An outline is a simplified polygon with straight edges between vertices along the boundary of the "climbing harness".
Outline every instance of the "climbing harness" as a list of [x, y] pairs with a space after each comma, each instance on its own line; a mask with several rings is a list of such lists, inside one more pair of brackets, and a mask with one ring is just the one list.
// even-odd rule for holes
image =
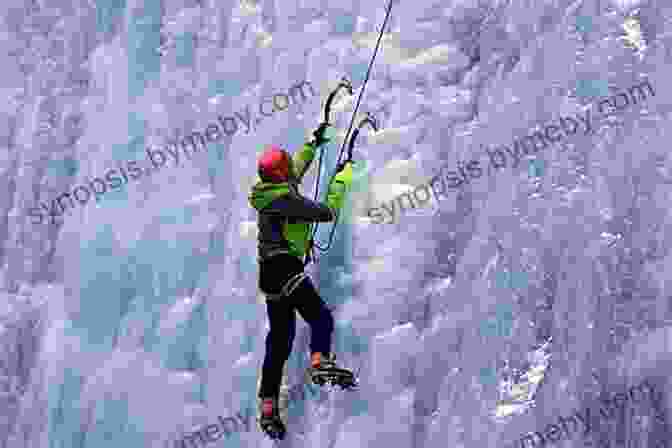
[[276, 294], [265, 294], [268, 300], [274, 300], [276, 301], [286, 297], [290, 296], [293, 292], [300, 284], [304, 279], [308, 277], [304, 272], [301, 272], [289, 278], [281, 289], [280, 293]]
[[[392, 9], [393, 0], [390, 0], [383, 24], [380, 30], [374, 53], [369, 63], [364, 82], [358, 96], [357, 102], [353, 111], [348, 130], [341, 146], [337, 160], [337, 167], [330, 177], [327, 185], [329, 185], [335, 176], [346, 163], [352, 160], [352, 150], [354, 146], [354, 142], [359, 133], [360, 127], [367, 123], [371, 125], [374, 130], [378, 131], [378, 125], [375, 119], [372, 115], [368, 114], [366, 119], [362, 120], [357, 128], [353, 131], [353, 127], [362, 98], [369, 80], [370, 76]], [[315, 236], [319, 227], [319, 223], [312, 224], [311, 235], [308, 242], [308, 248], [304, 264], [305, 266], [312, 261], [318, 261], [312, 250], [316, 247], [320, 252], [325, 253], [330, 249], [340, 213], [337, 216], [330, 232], [329, 240], [325, 248], [321, 247], [315, 242]], [[348, 89], [349, 93], [353, 94], [352, 86], [349, 80], [344, 77], [335, 90], [329, 96], [325, 105], [325, 110], [324, 123], [329, 123], [329, 116], [332, 102], [339, 90], [343, 88]], [[318, 164], [318, 174], [315, 187], [314, 200], [317, 201], [319, 192], [319, 182], [323, 153], [321, 148]], [[347, 159], [341, 161], [344, 154], [345, 145], [349, 142]], [[349, 139], [351, 132], [353, 132], [353, 138]]]

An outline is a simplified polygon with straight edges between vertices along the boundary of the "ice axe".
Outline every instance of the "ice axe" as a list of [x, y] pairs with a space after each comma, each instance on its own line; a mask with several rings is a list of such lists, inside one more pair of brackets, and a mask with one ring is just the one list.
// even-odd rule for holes
[[315, 140], [313, 141], [318, 141], [319, 137], [317, 136], [323, 134], [327, 127], [331, 126], [329, 119], [331, 112], [332, 103], [335, 99], [336, 95], [340, 92], [341, 89], [346, 89], [349, 95], [353, 95], [354, 93], [351, 81], [347, 77], [343, 76], [338, 84], [335, 89], [331, 92], [327, 98], [325, 105], [324, 114], [324, 120], [320, 124], [317, 130], [313, 133]]
[[346, 163], [352, 161], [353, 155], [353, 150], [358, 136], [362, 128], [367, 124], [371, 126], [374, 131], [378, 132], [379, 128], [378, 123], [375, 117], [370, 112], [366, 112], [366, 117], [361, 120], [358, 125], [353, 131], [348, 143], [346, 160], [338, 164], [337, 168], [337, 172], [342, 170]]
[[337, 86], [329, 95], [326, 102], [325, 106], [324, 115], [324, 119], [323, 123], [330, 125], [329, 118], [332, 104], [336, 96], [341, 89], [345, 89], [348, 91], [349, 95], [353, 95], [354, 93], [351, 81], [347, 77], [343, 76], [341, 80]]

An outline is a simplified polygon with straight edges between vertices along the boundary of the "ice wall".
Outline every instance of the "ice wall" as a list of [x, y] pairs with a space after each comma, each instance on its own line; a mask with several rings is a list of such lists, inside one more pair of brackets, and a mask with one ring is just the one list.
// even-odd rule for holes
[[[302, 388], [310, 331], [300, 320], [283, 387], [289, 435], [284, 447], [565, 447], [594, 442], [599, 446], [663, 447], [670, 438], [666, 417], [670, 363], [670, 209], [669, 107], [672, 97], [667, 80], [672, 6], [652, 1], [465, 0], [396, 2], [358, 112], [372, 112], [383, 126], [380, 132], [363, 131], [356, 148], [357, 180], [330, 249], [309, 272], [336, 316], [335, 348], [340, 362], [360, 373], [361, 389], [353, 393]], [[271, 446], [254, 424], [257, 384], [267, 326], [263, 299], [257, 291], [256, 214], [247, 201], [261, 148], [270, 141], [296, 150], [320, 122], [325, 98], [345, 74], [357, 90], [335, 102], [332, 136], [319, 176], [322, 194], [347, 130], [385, 14], [386, 2], [267, 0], [5, 0], [2, 5], [0, 136], [0, 183], [5, 194], [0, 199], [0, 447], [50, 448]], [[644, 382], [655, 386], [654, 407], [625, 405], [589, 431], [553, 434], [548, 425]], [[227, 134], [192, 156], [149, 162], [148, 152], [180, 141], [212, 123], [222, 124]], [[523, 138], [552, 124], [562, 139], [530, 151]], [[119, 185], [100, 195], [90, 181], [114, 169]], [[316, 159], [302, 191], [312, 198]], [[331, 223], [317, 232], [321, 245], [329, 239]], [[303, 80], [311, 84], [305, 95], [291, 95]], [[478, 159], [481, 173], [459, 171]], [[75, 194], [82, 185], [91, 189], [85, 202]], [[133, 175], [127, 162], [135, 160], [141, 169]], [[439, 173], [445, 187], [437, 193]]]

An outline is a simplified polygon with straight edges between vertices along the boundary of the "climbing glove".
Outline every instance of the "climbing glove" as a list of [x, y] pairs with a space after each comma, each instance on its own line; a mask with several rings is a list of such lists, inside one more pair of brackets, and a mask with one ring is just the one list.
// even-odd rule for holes
[[353, 181], [353, 161], [346, 161], [333, 178], [328, 190], [327, 197], [327, 205], [337, 214], [343, 205], [345, 200], [346, 195]]
[[340, 182], [344, 184], [348, 189], [351, 185], [353, 180], [353, 163], [355, 162], [349, 161], [345, 161], [344, 165], [334, 177], [334, 182]]
[[314, 138], [313, 143], [316, 147], [322, 146], [323, 144], [328, 143], [331, 139], [325, 137], [326, 130], [330, 125], [327, 123], [321, 123], [320, 125], [313, 133]]

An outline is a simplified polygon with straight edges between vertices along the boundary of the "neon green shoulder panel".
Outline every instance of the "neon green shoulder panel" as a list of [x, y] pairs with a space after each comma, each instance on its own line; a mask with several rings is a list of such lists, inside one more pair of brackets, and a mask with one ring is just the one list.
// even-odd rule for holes
[[279, 197], [289, 194], [289, 187], [287, 183], [277, 183], [279, 184], [258, 182], [253, 187], [248, 197], [248, 200], [251, 206], [258, 211], [262, 209]]

